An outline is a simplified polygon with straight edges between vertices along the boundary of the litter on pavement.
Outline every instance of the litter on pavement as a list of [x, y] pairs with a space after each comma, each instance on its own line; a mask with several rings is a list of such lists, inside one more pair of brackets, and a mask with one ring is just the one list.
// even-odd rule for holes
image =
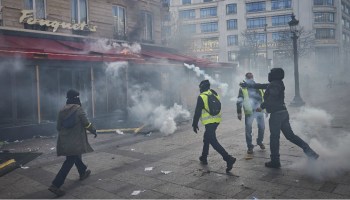
[[147, 167], [146, 166], [145, 171], [152, 171], [154, 167]]

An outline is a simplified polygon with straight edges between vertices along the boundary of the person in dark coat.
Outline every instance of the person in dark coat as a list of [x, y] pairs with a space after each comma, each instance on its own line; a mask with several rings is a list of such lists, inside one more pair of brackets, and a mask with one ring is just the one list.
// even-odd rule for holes
[[284, 74], [284, 70], [281, 68], [273, 68], [268, 75], [269, 84], [254, 84], [240, 83], [241, 87], [251, 87], [259, 89], [266, 89], [264, 96], [264, 101], [258, 109], [257, 107], [257, 111], [261, 112], [263, 108], [269, 113], [271, 113], [269, 121], [270, 133], [270, 146], [271, 156], [270, 154], [271, 161], [265, 163], [265, 166], [271, 168], [281, 168], [279, 151], [280, 143], [280, 130], [287, 139], [298, 146], [303, 149], [304, 153], [311, 159], [317, 159], [319, 156], [315, 151], [311, 149], [309, 145], [292, 131], [289, 120], [289, 114], [285, 105], [284, 99], [285, 97], [285, 87], [283, 82]]
[[207, 80], [203, 80], [199, 86], [201, 94], [198, 96], [192, 126], [195, 133], [199, 130], [198, 123], [200, 118], [202, 123], [205, 127], [205, 131], [204, 134], [202, 154], [199, 159], [203, 165], [208, 165], [207, 158], [209, 151], [209, 145], [211, 145], [223, 158], [227, 165], [226, 172], [229, 172], [233, 167], [234, 162], [235, 163], [236, 159], [227, 153], [227, 151], [221, 146], [216, 137], [216, 130], [219, 125], [221, 121], [221, 112], [214, 116], [210, 115], [208, 111], [209, 110], [208, 103], [208, 95], [214, 95], [218, 99], [220, 99], [219, 95], [215, 91], [210, 88], [210, 82]]
[[86, 114], [81, 106], [81, 104], [79, 96], [79, 92], [75, 90], [69, 90], [66, 97], [67, 99], [66, 104], [63, 108], [58, 114], [57, 127], [58, 133], [59, 131], [57, 142], [57, 156], [66, 156], [66, 159], [63, 164], [61, 168], [49, 188], [49, 190], [58, 196], [62, 196], [66, 193], [60, 189], [73, 165], [77, 167], [80, 176], [80, 180], [84, 180], [90, 175], [91, 171], [87, 169], [87, 167], [82, 161], [82, 154], [86, 153], [93, 152], [93, 150], [88, 141], [87, 134], [86, 130], [95, 135], [95, 139], [97, 137], [96, 130], [92, 124], [88, 121]]

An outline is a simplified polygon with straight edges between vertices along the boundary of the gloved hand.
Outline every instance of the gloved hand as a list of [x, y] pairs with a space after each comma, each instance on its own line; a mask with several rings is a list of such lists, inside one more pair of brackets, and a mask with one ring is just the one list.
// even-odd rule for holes
[[248, 87], [248, 84], [244, 81], [239, 83], [240, 87], [244, 87], [242, 88]]
[[258, 107], [256, 110], [256, 112], [262, 112], [262, 108]]
[[193, 127], [193, 131], [197, 134], [197, 130], [198, 132], [199, 130], [198, 126], [192, 126]]
[[94, 129], [90, 132], [94, 135], [94, 139], [95, 138], [97, 137], [97, 133], [96, 129]]
[[237, 117], [239, 120], [242, 120], [242, 115], [243, 114], [239, 113], [238, 112]]

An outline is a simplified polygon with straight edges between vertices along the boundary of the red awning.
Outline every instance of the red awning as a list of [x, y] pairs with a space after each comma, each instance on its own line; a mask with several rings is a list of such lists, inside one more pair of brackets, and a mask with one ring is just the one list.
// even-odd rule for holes
[[131, 60], [139, 61], [144, 59], [139, 55], [135, 54], [124, 51], [117, 49], [109, 48], [111, 49], [105, 49], [101, 48], [96, 50], [90, 43], [57, 40], [41, 38], [0, 35], [0, 57], [23, 57], [29, 59], [37, 59], [60, 60], [92, 61], [112, 62], [119, 61], [133, 61]]

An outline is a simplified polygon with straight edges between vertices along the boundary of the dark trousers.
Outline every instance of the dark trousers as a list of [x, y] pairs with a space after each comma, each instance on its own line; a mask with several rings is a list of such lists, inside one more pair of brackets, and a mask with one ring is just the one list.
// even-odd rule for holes
[[87, 167], [82, 161], [82, 159], [81, 155], [76, 155], [72, 156], [66, 156], [66, 159], [63, 164], [60, 170], [51, 184], [59, 188], [62, 186], [67, 176], [74, 164], [77, 168], [80, 176], [84, 175], [87, 168]]
[[202, 157], [206, 159], [209, 153], [209, 144], [222, 156], [225, 161], [229, 158], [229, 155], [223, 147], [221, 146], [216, 137], [216, 130], [219, 124], [220, 123], [211, 123], [213, 124], [209, 124], [205, 125], [205, 129], [203, 141], [204, 145], [203, 143]]
[[279, 150], [280, 142], [280, 131], [283, 131], [282, 132], [286, 138], [286, 139], [295, 144], [301, 148], [302, 148], [305, 153], [312, 151], [309, 145], [299, 137], [295, 135], [291, 128], [289, 121], [289, 114], [287, 110], [283, 111], [279, 111], [270, 115], [269, 124], [271, 136], [270, 134], [270, 148], [271, 154], [270, 156], [272, 161], [276, 161], [279, 162], [280, 158]]

